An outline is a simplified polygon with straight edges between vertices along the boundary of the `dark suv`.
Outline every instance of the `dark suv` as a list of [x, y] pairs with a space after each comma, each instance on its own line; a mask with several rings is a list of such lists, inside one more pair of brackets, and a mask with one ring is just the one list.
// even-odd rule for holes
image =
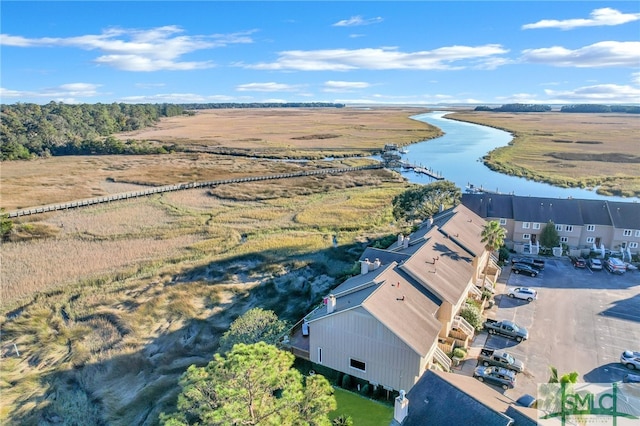
[[571, 263], [572, 263], [575, 268], [585, 268], [587, 264], [586, 260], [583, 258], [582, 257], [570, 256]]

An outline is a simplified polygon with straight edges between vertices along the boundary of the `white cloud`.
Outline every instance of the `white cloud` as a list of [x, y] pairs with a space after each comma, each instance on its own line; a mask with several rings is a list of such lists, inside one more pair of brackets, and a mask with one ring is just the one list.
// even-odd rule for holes
[[558, 46], [544, 48], [523, 50], [522, 60], [532, 63], [541, 63], [554, 66], [567, 67], [577, 67], [581, 68], [592, 67], [630, 67], [637, 68], [640, 63], [640, 42], [626, 42], [604, 41], [573, 50]]
[[233, 44], [244, 43], [252, 43], [251, 35], [254, 31], [224, 34], [186, 36], [181, 28], [176, 26], [164, 26], [146, 30], [112, 28], [104, 31], [100, 34], [63, 38], [40, 38], [28, 39], [21, 36], [14, 36], [7, 34], [0, 35], [0, 45], [19, 47], [74, 47], [86, 50], [96, 50], [104, 53], [95, 59], [96, 63], [110, 66], [125, 71], [189, 70], [214, 67], [212, 61], [194, 62], [185, 62], [178, 60], [184, 55], [199, 50], [223, 47]]
[[544, 93], [555, 103], [637, 103], [640, 99], [640, 87], [628, 85], [606, 84], [594, 85], [581, 87], [571, 90], [559, 91], [547, 89]]
[[0, 88], [0, 98], [46, 98], [67, 103], [77, 103], [76, 98], [89, 98], [99, 95], [98, 89], [102, 85], [87, 83], [68, 83], [56, 87], [46, 88], [36, 91], [25, 91], [13, 90], [5, 88]]
[[631, 76], [632, 81], [635, 85], [640, 86], [640, 72], [634, 72], [636, 73], [632, 73]]
[[379, 17], [372, 18], [368, 19], [365, 19], [361, 16], [354, 16], [348, 19], [339, 21], [331, 25], [334, 26], [338, 26], [347, 27], [367, 25], [375, 24], [383, 22], [383, 18]]
[[[434, 50], [405, 53], [399, 51], [395, 48], [370, 48], [350, 50], [346, 49], [311, 50], [310, 51], [296, 50], [280, 52], [278, 58], [275, 62], [250, 65], [243, 65], [247, 68], [266, 70], [334, 71], [346, 71], [358, 69], [390, 70], [395, 69], [430, 70], [449, 70], [471, 68], [493, 67], [505, 61], [495, 57], [509, 51], [496, 43], [480, 46], [452, 46], [439, 48]], [[455, 66], [451, 64], [461, 62]]]
[[580, 27], [603, 26], [611, 26], [620, 25], [638, 20], [640, 19], [640, 13], [622, 13], [617, 10], [609, 8], [600, 8], [592, 11], [589, 19], [580, 18], [576, 19], [560, 20], [542, 20], [535, 23], [522, 25], [522, 29], [557, 28], [567, 30]]
[[336, 81], [325, 81], [323, 92], [349, 92], [355, 89], [364, 89], [370, 87], [370, 84], [366, 82], [358, 82]]
[[221, 102], [230, 102], [236, 99], [232, 97], [223, 95], [211, 95], [207, 96], [199, 94], [187, 93], [168, 93], [166, 94], [145, 95], [135, 96], [129, 96], [118, 99], [118, 102], [131, 103], [198, 103]]
[[242, 91], [248, 91], [267, 92], [286, 91], [290, 91], [297, 90], [300, 86], [271, 82], [265, 83], [250, 83], [238, 85], [235, 90]]

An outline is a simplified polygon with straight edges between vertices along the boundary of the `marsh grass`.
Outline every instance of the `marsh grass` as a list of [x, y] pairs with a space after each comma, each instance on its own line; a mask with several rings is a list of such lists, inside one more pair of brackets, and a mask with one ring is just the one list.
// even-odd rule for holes
[[[67, 423], [102, 422], [115, 425], [156, 424], [159, 412], [173, 409], [180, 376], [190, 364], [205, 365], [212, 357], [220, 337], [235, 318], [255, 305], [274, 310], [283, 319], [295, 322], [341, 279], [349, 275], [365, 241], [372, 235], [394, 234], [388, 208], [391, 198], [406, 187], [392, 172], [350, 175], [345, 181], [333, 176], [319, 180], [284, 182], [276, 190], [265, 185], [238, 188], [253, 196], [242, 198], [226, 192], [221, 198], [209, 191], [193, 191], [42, 216], [42, 224], [51, 227], [64, 223], [55, 236], [39, 240], [6, 243], [3, 248], [2, 344], [0, 422], [10, 425], [26, 420], [33, 424], [60, 419]], [[333, 248], [332, 235], [339, 237], [340, 245]], [[28, 222], [36, 227], [41, 223], [32, 219]], [[323, 216], [340, 218], [323, 221]], [[15, 342], [21, 356], [12, 349]]]
[[505, 130], [513, 134], [515, 138], [509, 146], [496, 149], [485, 156], [483, 161], [492, 169], [499, 172], [565, 187], [597, 188], [599, 194], [632, 197], [640, 197], [640, 158], [635, 134], [640, 126], [640, 117], [636, 114], [586, 114], [544, 113], [520, 114], [473, 112], [458, 112], [448, 115], [449, 118], [481, 124]]

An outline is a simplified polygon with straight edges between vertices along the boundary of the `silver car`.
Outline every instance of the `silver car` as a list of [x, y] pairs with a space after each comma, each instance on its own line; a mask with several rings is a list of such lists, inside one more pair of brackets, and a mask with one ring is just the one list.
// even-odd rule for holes
[[512, 298], [516, 298], [526, 300], [530, 302], [537, 299], [537, 291], [533, 289], [525, 287], [518, 287], [512, 288], [508, 291], [508, 296]]
[[630, 351], [632, 350], [626, 350], [621, 354], [620, 358], [620, 362], [628, 368], [631, 369], [640, 369], [640, 352]]

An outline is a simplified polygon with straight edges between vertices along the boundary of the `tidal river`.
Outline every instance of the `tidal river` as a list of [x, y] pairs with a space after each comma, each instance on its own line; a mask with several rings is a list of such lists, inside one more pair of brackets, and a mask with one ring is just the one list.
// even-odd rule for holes
[[[435, 111], [410, 117], [413, 119], [425, 122], [439, 128], [445, 133], [442, 137], [409, 145], [407, 153], [403, 155], [403, 161], [429, 168], [453, 182], [464, 191], [469, 184], [492, 191], [527, 196], [563, 198], [604, 199], [615, 201], [639, 201], [636, 199], [599, 195], [595, 191], [577, 188], [562, 188], [521, 178], [494, 172], [483, 164], [481, 158], [487, 153], [495, 148], [507, 145], [512, 140], [512, 135], [504, 131], [488, 127], [446, 119], [442, 116], [450, 112]], [[428, 176], [404, 169], [401, 174], [411, 182], [425, 184], [434, 181]]]

